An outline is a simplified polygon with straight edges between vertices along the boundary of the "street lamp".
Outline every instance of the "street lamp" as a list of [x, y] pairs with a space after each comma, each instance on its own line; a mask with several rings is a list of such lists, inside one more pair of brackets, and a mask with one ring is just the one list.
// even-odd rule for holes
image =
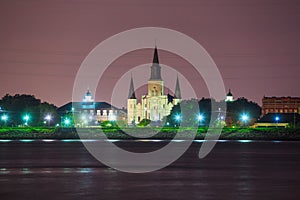
[[8, 116], [5, 114], [1, 116], [1, 120], [4, 121], [4, 126], [6, 126], [6, 123], [8, 119]]
[[200, 126], [201, 122], [205, 119], [204, 118], [203, 114], [199, 114], [197, 115], [197, 119], [199, 123]]
[[179, 114], [178, 113], [175, 117], [176, 122], [177, 121], [180, 121], [181, 119], [181, 115]]
[[249, 120], [249, 116], [248, 115], [244, 113], [243, 115], [242, 113], [241, 120], [242, 120], [244, 127], [245, 125], [248, 121]]
[[[175, 116], [175, 120], [178, 124], [181, 120], [181, 115], [180, 114], [176, 114]], [[176, 123], [175, 126], [176, 128]]]
[[197, 116], [197, 120], [200, 122], [203, 121], [204, 117], [202, 114], [200, 114]]
[[280, 121], [280, 117], [279, 116], [275, 116], [276, 126], [277, 128], [278, 126], [278, 122]]
[[27, 113], [23, 118], [25, 122], [25, 124], [23, 125], [28, 126], [28, 122], [30, 119], [30, 117]]
[[81, 117], [81, 123], [82, 129], [84, 126], [84, 125], [87, 121], [86, 117], [87, 116], [83, 115]]
[[48, 128], [50, 125], [50, 121], [52, 120], [52, 116], [49, 114], [47, 115], [46, 115], [44, 119], [47, 121], [48, 121]]
[[114, 121], [112, 122], [116, 121], [117, 118], [116, 115], [112, 114], [114, 115], [111, 115], [111, 121]]
[[71, 121], [67, 118], [65, 118], [64, 122], [65, 126], [69, 126], [70, 122]]

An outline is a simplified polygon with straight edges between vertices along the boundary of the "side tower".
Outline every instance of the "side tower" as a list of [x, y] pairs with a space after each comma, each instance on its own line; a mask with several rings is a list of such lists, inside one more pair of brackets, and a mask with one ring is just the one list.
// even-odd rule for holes
[[130, 124], [135, 124], [137, 120], [136, 118], [137, 112], [136, 108], [137, 104], [137, 100], [135, 94], [133, 80], [132, 76], [131, 79], [129, 91], [127, 102], [127, 123]]
[[178, 75], [176, 81], [175, 92], [173, 102], [174, 105], [178, 104], [181, 100], [182, 98], [181, 96], [181, 92], [179, 82]]

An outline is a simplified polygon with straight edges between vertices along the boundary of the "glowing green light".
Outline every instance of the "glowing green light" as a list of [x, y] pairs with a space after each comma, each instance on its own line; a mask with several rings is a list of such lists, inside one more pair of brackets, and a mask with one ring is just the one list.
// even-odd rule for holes
[[28, 120], [29, 122], [30, 116], [26, 114], [23, 119], [27, 122]]
[[1, 120], [6, 121], [7, 121], [8, 117], [5, 113], [4, 115], [1, 116]]
[[64, 121], [65, 125], [69, 125], [70, 123], [70, 119], [66, 118]]
[[45, 120], [50, 121], [52, 118], [53, 117], [49, 114], [45, 116]]
[[175, 114], [175, 119], [176, 121], [180, 121], [181, 119], [181, 115], [177, 114], [176, 116]]
[[203, 121], [204, 117], [202, 114], [200, 114], [197, 116], [197, 120], [200, 122]]
[[27, 126], [28, 126], [28, 121], [30, 120], [30, 116], [31, 115], [27, 114], [23, 117], [24, 122], [25, 120], [24, 125]]
[[241, 119], [244, 123], [248, 121], [249, 120], [249, 116], [246, 114], [242, 114]]

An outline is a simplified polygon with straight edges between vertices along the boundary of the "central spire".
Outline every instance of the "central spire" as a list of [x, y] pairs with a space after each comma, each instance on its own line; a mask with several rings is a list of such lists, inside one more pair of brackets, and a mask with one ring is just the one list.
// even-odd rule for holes
[[159, 64], [158, 54], [157, 47], [155, 46], [153, 59], [153, 63]]
[[151, 68], [151, 75], [150, 80], [162, 80], [161, 77], [161, 66], [159, 64], [158, 51], [156, 45], [154, 51], [153, 62]]

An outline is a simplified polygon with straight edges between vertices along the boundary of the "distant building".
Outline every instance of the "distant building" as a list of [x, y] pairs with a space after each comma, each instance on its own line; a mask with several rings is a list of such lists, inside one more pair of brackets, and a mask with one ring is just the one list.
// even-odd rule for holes
[[154, 122], [158, 122], [162, 120], [166, 116], [170, 114], [172, 107], [181, 101], [181, 94], [178, 77], [177, 77], [174, 97], [169, 94], [165, 95], [164, 92], [164, 82], [161, 77], [161, 66], [159, 65], [158, 52], [157, 48], [155, 46], [154, 53], [153, 62], [151, 68], [151, 74], [150, 78], [148, 82], [148, 94], [142, 96], [141, 101], [142, 102], [138, 102], [135, 93], [134, 89], [133, 78], [131, 77], [129, 92], [127, 104], [127, 120], [128, 124], [135, 124], [139, 122], [143, 119], [148, 119]]
[[225, 102], [233, 102], [234, 100], [233, 96], [230, 89], [229, 90], [229, 91], [226, 96]]
[[95, 102], [89, 90], [88, 90], [84, 96], [82, 102], [70, 102], [62, 106], [57, 109], [58, 112], [62, 117], [68, 114], [73, 114], [76, 119], [77, 124], [74, 125], [81, 126], [92, 126], [97, 125], [102, 122], [105, 121], [112, 121], [121, 120], [126, 121], [126, 110], [121, 109], [117, 108], [106, 102]]
[[262, 115], [265, 115], [269, 113], [300, 113], [300, 97], [263, 97], [262, 102]]

